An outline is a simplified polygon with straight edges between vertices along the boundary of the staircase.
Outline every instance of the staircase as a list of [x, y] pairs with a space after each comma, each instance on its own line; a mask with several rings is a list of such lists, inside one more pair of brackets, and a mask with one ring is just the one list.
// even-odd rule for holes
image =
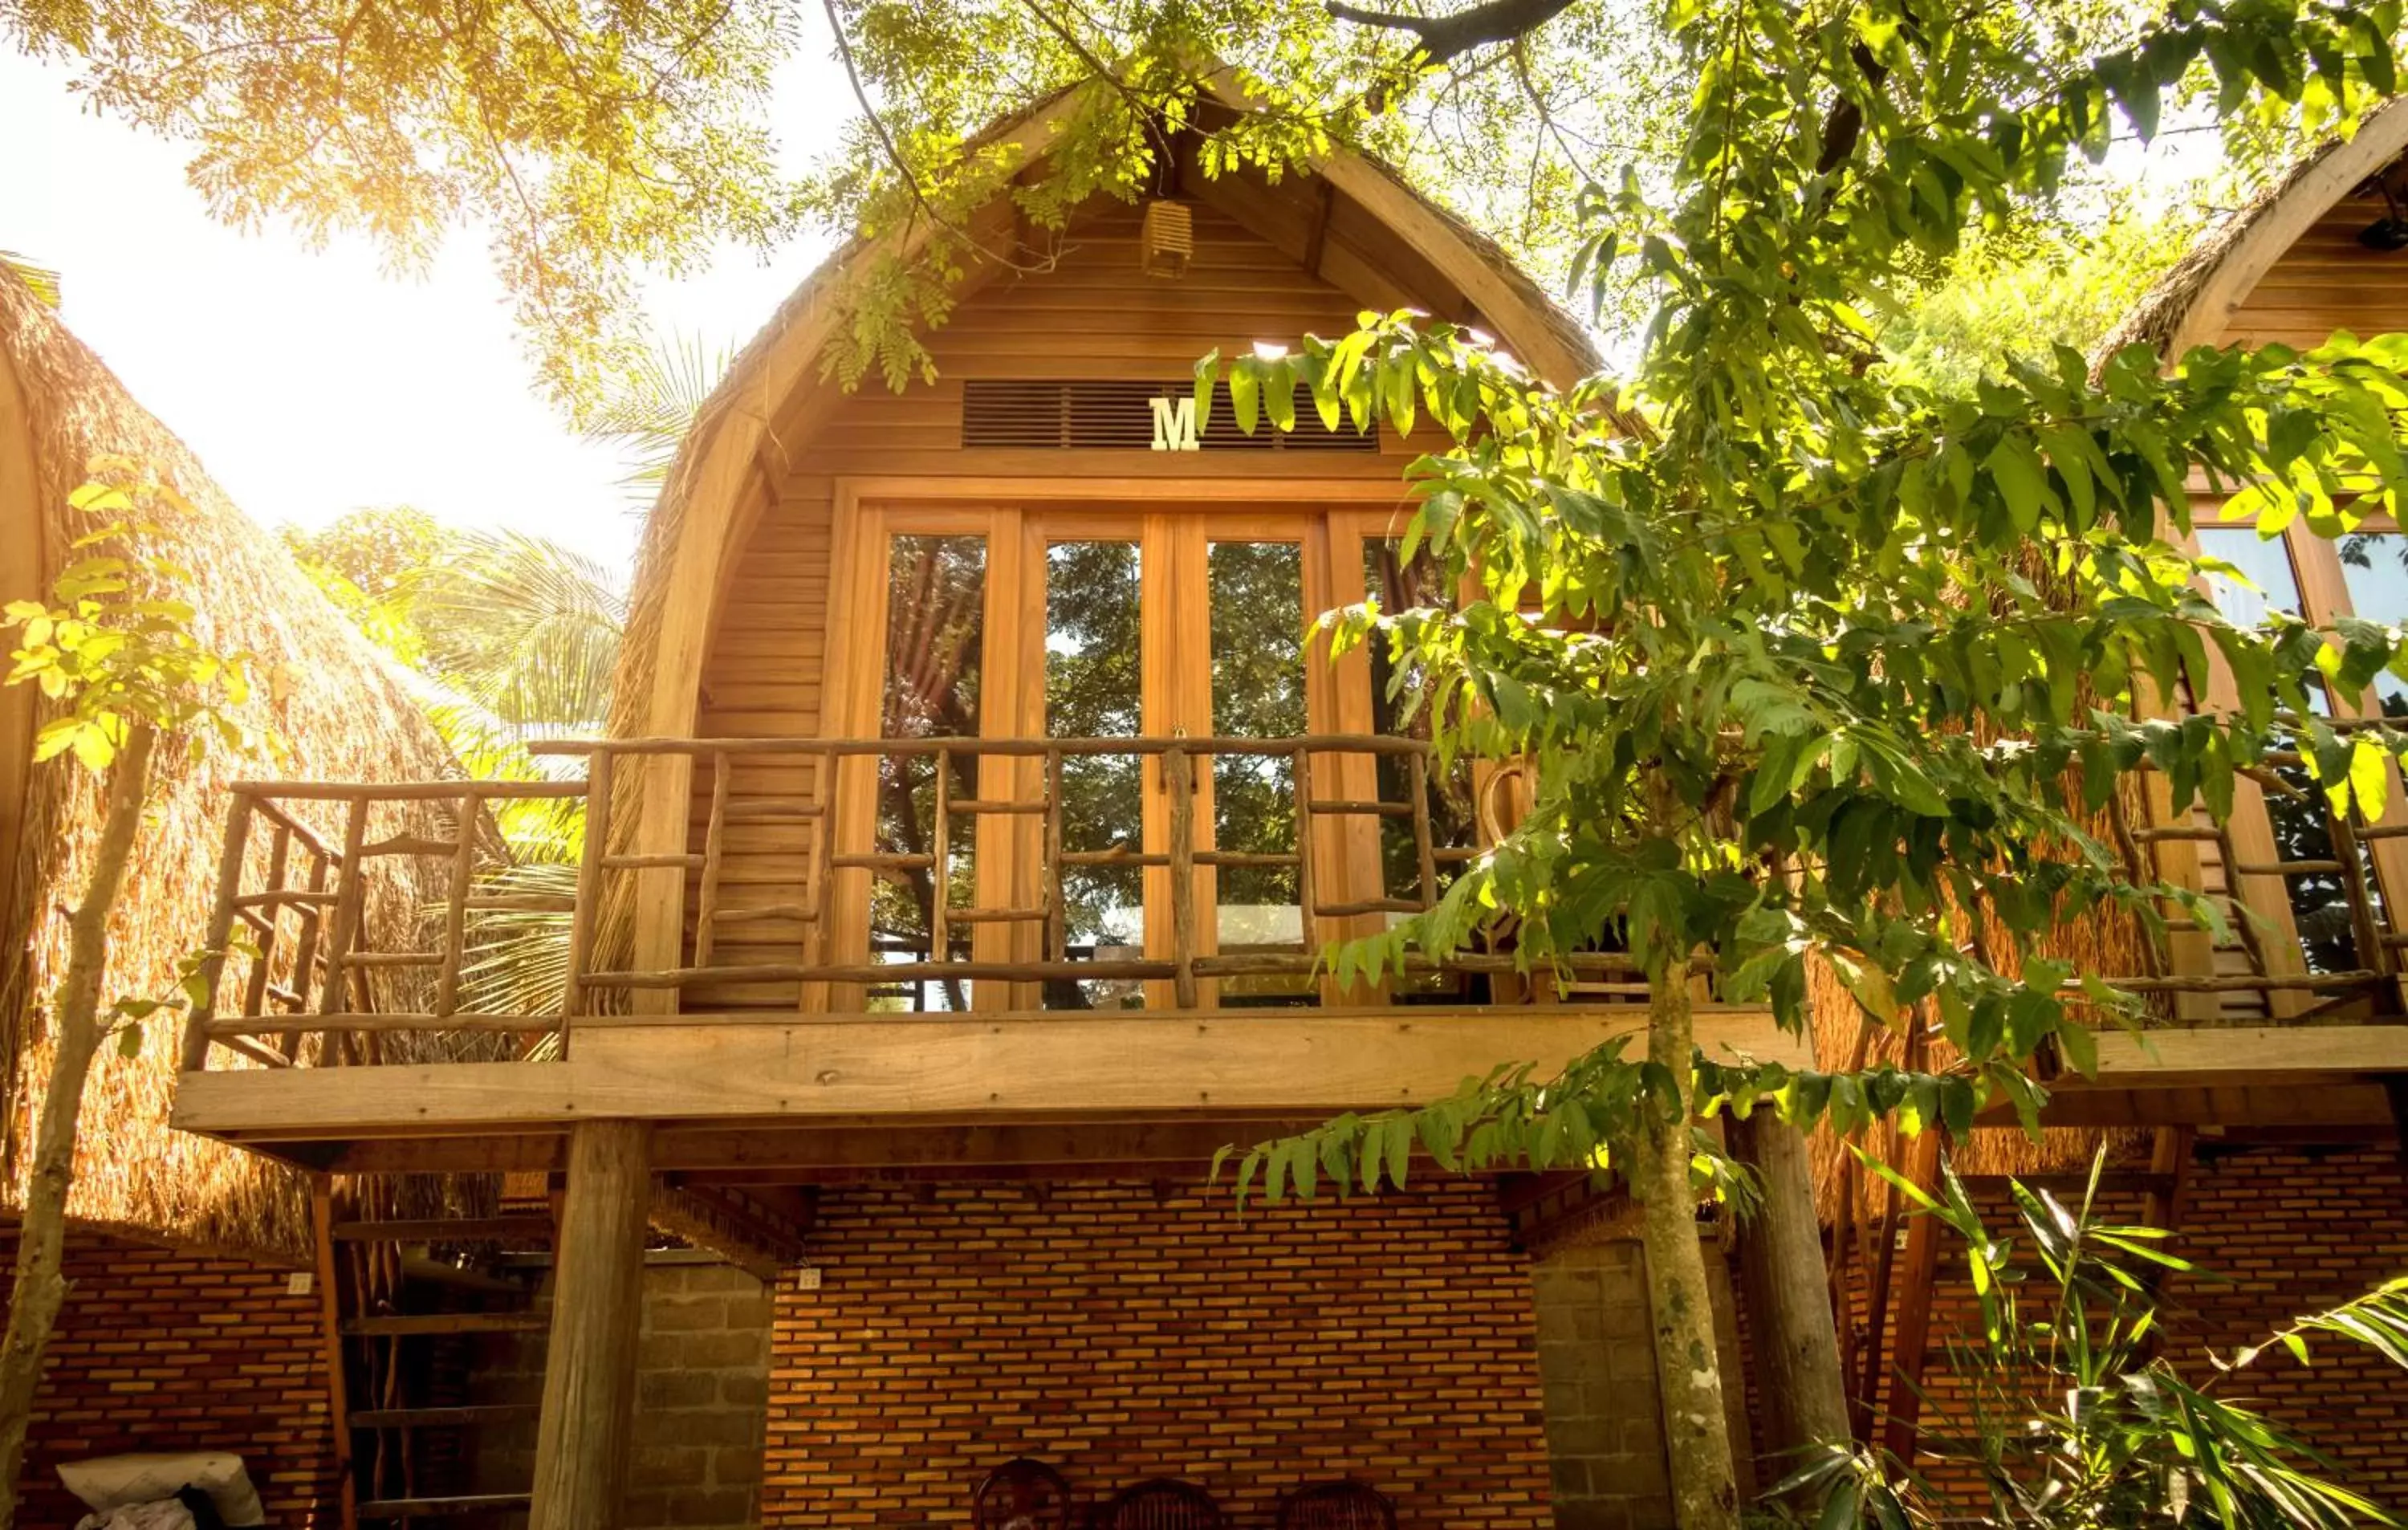
[[436, 1519], [513, 1524], [530, 1505], [527, 1492], [473, 1491], [479, 1431], [528, 1424], [537, 1410], [534, 1402], [479, 1403], [468, 1400], [480, 1343], [497, 1336], [543, 1331], [548, 1319], [535, 1309], [531, 1281], [499, 1271], [494, 1255], [504, 1251], [549, 1247], [553, 1219], [541, 1213], [430, 1219], [392, 1215], [396, 1194], [389, 1183], [365, 1180], [320, 1184], [313, 1195], [321, 1308], [342, 1486], [342, 1530]]

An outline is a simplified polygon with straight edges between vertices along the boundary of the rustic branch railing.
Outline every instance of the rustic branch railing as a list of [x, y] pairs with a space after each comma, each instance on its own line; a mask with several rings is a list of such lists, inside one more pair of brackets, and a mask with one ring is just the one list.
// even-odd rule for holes
[[[182, 1065], [203, 1068], [214, 1043], [268, 1068], [452, 1056], [525, 1057], [575, 1027], [651, 994], [741, 988], [743, 997], [701, 1008], [807, 1010], [910, 984], [1146, 983], [1178, 1009], [1214, 1002], [1206, 985], [1229, 979], [1326, 980], [1322, 948], [1435, 905], [1452, 873], [1481, 851], [1440, 839], [1429, 744], [1378, 735], [1283, 737], [624, 739], [540, 745], [538, 753], [585, 760], [585, 779], [375, 783], [247, 782], [236, 786], [208, 943], [208, 998], [189, 1016]], [[2365, 970], [2313, 973], [2286, 966], [2245, 916], [2233, 921], [2243, 971], [2186, 970], [2153, 948], [2127, 987], [2166, 994], [2297, 994], [2305, 1019], [2394, 990], [2402, 936], [2369, 883], [2359, 846], [2408, 831], [2388, 824], [2344, 826], [2331, 858], [2250, 863], [2227, 830], [2192, 822], [2135, 822], [2120, 802], [2111, 811], [2113, 836], [2131, 875], [2155, 879], [2159, 849], [2200, 840], [2217, 854], [2236, 907], [2239, 878], [2319, 874], [2342, 881]], [[470, 979], [494, 915], [560, 920], [560, 1000], [542, 1014], [463, 1008], [484, 986]], [[489, 874], [507, 864], [491, 815], [505, 804], [547, 800], [580, 804], [586, 827], [573, 895], [498, 889]], [[1066, 831], [1066, 783], [1076, 761], [1098, 756], [1138, 760], [1159, 785], [1161, 807], [1143, 846], [1076, 847]], [[1216, 765], [1246, 760], [1288, 773], [1285, 848], [1220, 849], [1197, 805]], [[1215, 874], [1265, 870], [1293, 877], [1296, 949], [1222, 951], [1205, 924]], [[1148, 942], [1140, 954], [1073, 956], [1070, 879], [1098, 869], [1144, 873]], [[1012, 896], [956, 901], [956, 872], [985, 819], [1024, 823]], [[681, 909], [674, 958], [651, 965], [604, 954], [637, 949], [629, 939], [600, 940], [602, 911], [647, 903]], [[877, 772], [916, 762], [926, 773], [911, 810], [925, 830], [912, 849], [880, 842]], [[1515, 997], [1520, 965], [1510, 949], [1405, 959], [1403, 973], [1491, 979], [1491, 997]], [[872, 931], [862, 888], [924, 877], [925, 929], [905, 939]], [[700, 809], [667, 844], [613, 832], [612, 808], [665, 790]], [[1599, 951], [1565, 962], [1584, 999], [1633, 1000], [1646, 992], [1628, 956]], [[775, 875], [745, 870], [764, 830], [802, 835], [775, 852]], [[1387, 885], [1381, 826], [1403, 828], [1397, 844], [1403, 892]], [[791, 1002], [759, 997], [768, 985], [794, 985]], [[1374, 787], [1386, 762], [1393, 798]]]
[[[269, 1067], [382, 1061], [396, 1036], [514, 1037], [489, 1056], [521, 1056], [638, 992], [795, 984], [794, 1008], [824, 1004], [832, 986], [868, 990], [919, 982], [1025, 984], [1109, 980], [1162, 984], [1176, 1008], [1197, 1008], [1215, 979], [1314, 977], [1326, 937], [1433, 906], [1452, 873], [1480, 851], [1442, 840], [1432, 811], [1430, 746], [1406, 737], [1330, 735], [1267, 739], [1218, 737], [615, 740], [540, 745], [538, 752], [585, 759], [585, 779], [397, 784], [248, 782], [236, 787], [211, 930], [210, 999], [189, 1017], [183, 1065], [204, 1067], [213, 1043]], [[554, 1014], [464, 1009], [482, 915], [556, 915], [565, 921], [562, 996]], [[1147, 847], [1075, 848], [1065, 829], [1065, 784], [1076, 760], [1100, 755], [1146, 761], [1163, 784], [1163, 825]], [[489, 815], [503, 803], [548, 799], [579, 802], [587, 818], [573, 897], [494, 892], [489, 874], [501, 864]], [[1279, 763], [1289, 771], [1293, 823], [1285, 849], [1222, 850], [1198, 820], [1199, 775], [1225, 759]], [[1098, 868], [1160, 875], [1168, 886], [1146, 900], [1162, 931], [1143, 956], [1075, 957], [1069, 930], [1070, 878]], [[1223, 951], [1201, 930], [1210, 875], [1228, 869], [1292, 874], [1297, 950]], [[670, 875], [684, 916], [675, 965], [603, 965], [598, 922], [627, 877]], [[970, 822], [1034, 822], [1035, 901], [961, 902], [953, 894]], [[923, 949], [897, 952], [871, 936], [865, 915], [840, 938], [830, 896], [850, 879], [901, 880], [916, 874], [933, 890]], [[627, 795], [628, 776], [667, 763], [684, 776], [639, 778], [644, 789], [681, 791], [702, 810], [674, 849], [612, 834], [613, 794]], [[934, 774], [922, 808], [925, 849], [882, 846], [875, 828], [876, 770], [916, 760]], [[1380, 823], [1410, 831], [1409, 894], [1324, 865], [1317, 840], [1348, 844], [1378, 865]], [[737, 875], [747, 850], [738, 832], [785, 826], [805, 836], [802, 868], [770, 886]], [[1568, 963], [1588, 998], [1630, 998], [1645, 991], [1627, 956], [1597, 952]], [[380, 867], [391, 867], [385, 895], [413, 900], [417, 914], [386, 950], [365, 937]], [[1510, 951], [1406, 960], [1407, 974], [1514, 975]], [[1383, 759], [1402, 764], [1403, 797], [1362, 793]], [[802, 933], [776, 960], [729, 955], [763, 950], [760, 927]], [[977, 936], [991, 925], [1035, 931], [1010, 941]], [[998, 945], [1019, 947], [1020, 960], [977, 954]], [[957, 773], [981, 779], [978, 794], [957, 791]]]

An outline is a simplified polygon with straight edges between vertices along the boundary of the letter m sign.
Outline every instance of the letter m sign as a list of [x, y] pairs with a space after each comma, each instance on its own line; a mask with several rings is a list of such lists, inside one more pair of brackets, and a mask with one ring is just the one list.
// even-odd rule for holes
[[1156, 397], [1150, 400], [1153, 422], [1152, 449], [1158, 451], [1200, 451], [1197, 422], [1196, 403], [1192, 395], [1176, 398]]

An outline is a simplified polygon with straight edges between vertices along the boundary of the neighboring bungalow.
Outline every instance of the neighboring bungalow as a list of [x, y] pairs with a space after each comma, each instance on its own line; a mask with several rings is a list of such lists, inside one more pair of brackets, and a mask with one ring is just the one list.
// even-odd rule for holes
[[[2239, 783], [2234, 818], [2220, 831], [2201, 814], [2177, 821], [2159, 803], [2121, 805], [2106, 829], [2147, 870], [2246, 910], [2222, 944], [2180, 922], [2162, 951], [2138, 946], [2130, 971], [2190, 982], [2190, 991], [2162, 995], [2160, 1025], [2220, 1029], [2252, 1065], [2149, 1095], [2142, 1110], [2064, 1086], [2051, 1122], [2078, 1124], [2034, 1154], [2010, 1131], [1985, 1132], [1974, 1156], [2013, 1159], [2071, 1189], [2104, 1131], [2114, 1155], [2105, 1214], [2174, 1228], [2180, 1251], [2215, 1275], [2169, 1280], [2169, 1344], [2178, 1355], [2252, 1345], [2294, 1317], [2408, 1271], [2408, 1173], [2402, 1169], [2401, 1124], [2408, 1120], [2408, 1072], [2335, 1067], [2320, 1088], [2297, 1088], [2296, 1075], [2345, 1036], [2408, 1024], [2402, 977], [2408, 896], [2408, 805], [2397, 771], [2381, 822], [2336, 822], [2297, 770]], [[2408, 102], [2370, 112], [2352, 140], [2329, 145], [2208, 232], [2097, 352], [2146, 344], [2172, 365], [2197, 346], [2321, 346], [2338, 330], [2364, 336], [2408, 331]], [[2343, 615], [2408, 622], [2408, 536], [2381, 518], [2335, 541], [2298, 522], [2268, 540], [2247, 521], [2225, 521], [2202, 491], [2192, 545], [2244, 569], [2257, 589], [2214, 580], [2209, 593], [2243, 620], [2272, 605], [2325, 624]], [[1915, 1441], [1920, 1393], [1951, 1398], [1943, 1348], [1971, 1311], [1953, 1257], [1943, 1265], [1935, 1240], [1900, 1238], [1895, 1258], [1859, 1256], [1846, 1272], [1862, 1393], [1894, 1447]], [[2408, 1502], [2408, 1377], [2372, 1354], [2323, 1345], [2313, 1370], [2278, 1366], [2253, 1379], [2248, 1391], [2326, 1449], [2356, 1483], [2396, 1510]], [[2341, 708], [2408, 716], [2408, 689], [2386, 676]], [[2218, 658], [2208, 696], [2185, 696], [2187, 707], [2229, 708], [2236, 699]], [[1870, 1249], [1885, 1249], [1900, 1229], [1868, 1194]], [[1850, 1264], [1845, 1220], [1834, 1228], [1835, 1263]]]
[[[531, 1511], [537, 1530], [666, 1523], [824, 1526], [972, 1524], [989, 1472], [1027, 1456], [988, 1496], [1050, 1527], [1069, 1496], [1105, 1526], [1212, 1525], [1198, 1493], [1250, 1527], [1305, 1506], [1418, 1530], [1662, 1525], [1670, 1518], [1644, 1263], [1624, 1207], [1559, 1178], [1435, 1179], [1407, 1194], [1234, 1212], [1201, 1179], [1211, 1151], [1354, 1108], [1433, 1098], [1504, 1058], [1554, 1065], [1641, 1024], [1632, 973], [1599, 953], [1564, 1002], [1535, 1003], [1496, 954], [1350, 992], [1312, 970], [1319, 941], [1426, 907], [1494, 829], [1492, 780], [1450, 779], [1389, 704], [1369, 655], [1321, 663], [1301, 636], [1312, 614], [1374, 591], [1444, 598], [1398, 548], [1404, 465], [1428, 443], [1382, 428], [1241, 436], [1218, 418], [1186, 439], [1177, 410], [1198, 354], [1347, 330], [1360, 309], [1409, 307], [1484, 327], [1541, 378], [1565, 385], [1596, 365], [1581, 330], [1496, 251], [1368, 159], [1334, 151], [1310, 174], [1202, 176], [1184, 136], [1164, 184], [1136, 207], [1099, 196], [1056, 235], [1030, 229], [1003, 199], [970, 222], [979, 241], [1039, 258], [976, 261], [932, 350], [936, 383], [848, 393], [826, 375], [852, 263], [915, 252], [925, 230], [854, 250], [802, 287], [738, 361], [690, 438], [648, 528], [611, 739], [585, 746], [582, 785], [253, 786], [230, 803], [237, 860], [215, 920], [346, 906], [368, 845], [440, 861], [453, 844], [375, 837], [403, 804], [581, 791], [587, 832], [560, 1015], [467, 1012], [449, 982], [403, 1004], [351, 986], [359, 973], [459, 966], [466, 893], [412, 932], [351, 930], [237, 964], [188, 1034], [176, 1120], [188, 1129], [338, 1175], [494, 1171], [554, 1177], [559, 1259], [546, 1345], [502, 1339], [459, 1399], [379, 1412], [442, 1420], [541, 1398], [524, 1437], [494, 1437], [489, 1478], [442, 1503], [370, 1499], [359, 1518]], [[2381, 1071], [2408, 1068], [2389, 935], [2369, 929], [2365, 978], [2258, 965], [2222, 976], [2215, 951], [2114, 950], [2176, 989], [2150, 1050], [2103, 1037], [2101, 1079], [2062, 1081], [2057, 1121], [2158, 1151], [2143, 1186], [2188, 1219], [2305, 1168], [2300, 1133], [2329, 1134], [2368, 1183], [2397, 1185]], [[1850, 1360], [1880, 1384], [1895, 1372], [1868, 1337], [1938, 1333], [1935, 1247], [1849, 1210], [1831, 1246], [1878, 1274]], [[667, 1191], [695, 1240], [746, 1250], [767, 1290], [645, 1277], [640, 1247]], [[1735, 1298], [1760, 1261], [1725, 1257], [1751, 1230], [1705, 1226], [1737, 1438], [1766, 1437], [1743, 1413], [1742, 1321], [1760, 1340], [1773, 1307]], [[308, 887], [265, 865], [256, 836], [328, 803], [343, 816], [330, 883]], [[501, 1061], [385, 1066], [318, 1066], [376, 1038], [520, 1037]], [[1701, 1007], [1703, 1044], [1802, 1064], [1810, 1050], [1754, 1008]], [[1032, 166], [1083, 98], [1073, 92], [997, 132], [993, 151]], [[2134, 853], [2212, 863], [2218, 846], [2133, 806]], [[239, 1066], [238, 1052], [299, 1031], [293, 1067]], [[2329, 1257], [2408, 1269], [2408, 1251], [2372, 1237]], [[2335, 1242], [2272, 1217], [2289, 1241], [2277, 1268]], [[2216, 1142], [2261, 1150], [2213, 1168], [2187, 1167]]]
[[[69, 1291], [31, 1437], [24, 1524], [66, 1526], [83, 1511], [58, 1485], [59, 1461], [134, 1451], [225, 1450], [243, 1455], [277, 1525], [333, 1523], [339, 1496], [321, 1294], [295, 1275], [319, 1269], [309, 1180], [292, 1167], [168, 1128], [179, 1044], [174, 1022], [162, 1016], [136, 1059], [105, 1050], [88, 1091], [68, 1247]], [[186, 450], [15, 275], [0, 266], [0, 599], [41, 598], [88, 524], [66, 503], [94, 454], [136, 454], [174, 480], [197, 509], [161, 527], [157, 545], [194, 574], [195, 633], [211, 649], [255, 654], [266, 682], [251, 720], [280, 739], [283, 754], [162, 751], [151, 808], [110, 928], [109, 995], [171, 993], [179, 959], [198, 946], [209, 921], [228, 787], [242, 778], [295, 771], [345, 779], [434, 779], [454, 772], [452, 757], [387, 665], [314, 588], [273, 536], [242, 517]], [[13, 1219], [50, 1058], [46, 1012], [65, 961], [67, 909], [79, 899], [102, 810], [98, 780], [66, 758], [35, 765], [32, 736], [44, 718], [36, 686], [0, 691], [0, 1041], [6, 1059], [0, 1201]], [[409, 920], [413, 889], [388, 879], [366, 910], [369, 924], [395, 935]], [[0, 1250], [13, 1258], [14, 1230], [0, 1227]]]

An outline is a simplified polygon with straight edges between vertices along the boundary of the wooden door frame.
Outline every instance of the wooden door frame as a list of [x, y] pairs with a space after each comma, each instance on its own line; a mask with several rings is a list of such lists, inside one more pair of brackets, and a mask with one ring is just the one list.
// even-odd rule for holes
[[[1211, 730], [1209, 608], [1176, 574], [1183, 559], [1200, 570], [1211, 540], [1296, 541], [1302, 548], [1306, 621], [1333, 605], [1333, 525], [1357, 526], [1384, 509], [1398, 525], [1412, 513], [1411, 498], [1395, 480], [1333, 481], [1289, 479], [878, 477], [836, 479], [823, 737], [874, 737], [879, 726], [888, 592], [887, 551], [895, 535], [980, 535], [988, 537], [988, 594], [982, 643], [982, 735], [1004, 737], [1042, 726], [1041, 651], [1045, 591], [1029, 560], [1042, 558], [1054, 517], [1094, 522], [1099, 537], [1135, 535], [1141, 548], [1168, 550], [1168, 557], [1141, 555], [1145, 731]], [[1357, 653], [1333, 671], [1307, 652], [1307, 730], [1335, 733], [1369, 667]], [[875, 836], [875, 761], [857, 756], [838, 765], [844, 810], [834, 826], [839, 853], [866, 851]], [[840, 959], [867, 952], [870, 872], [839, 871], [830, 892], [830, 951]], [[995, 907], [1034, 896], [1032, 854], [981, 857], [979, 902]], [[1314, 846], [1320, 864], [1340, 871], [1317, 902], [1366, 897], [1342, 823], [1321, 823]], [[1168, 822], [1155, 762], [1149, 759], [1143, 814], [1146, 849], [1166, 845]], [[1003, 960], [1029, 937], [1005, 926], [982, 925], [972, 936], [996, 947], [977, 953]], [[1023, 997], [1005, 983], [974, 985], [973, 1008], [1007, 1008]], [[839, 1011], [863, 1008], [859, 985], [846, 985], [804, 1002]], [[1168, 908], [1168, 869], [1148, 868], [1144, 894], [1149, 908]], [[1013, 772], [994, 787], [1021, 789], [1025, 763], [995, 761], [982, 766], [982, 794], [989, 768]], [[1198, 773], [1198, 820], [1212, 823], [1210, 771]], [[1198, 869], [1198, 908], [1217, 908], [1212, 870]], [[1203, 950], [1217, 950], [1217, 919], [1200, 922]], [[1148, 951], [1168, 935], [1161, 920], [1148, 919]], [[1016, 851], [1026, 829], [1010, 830]]]

